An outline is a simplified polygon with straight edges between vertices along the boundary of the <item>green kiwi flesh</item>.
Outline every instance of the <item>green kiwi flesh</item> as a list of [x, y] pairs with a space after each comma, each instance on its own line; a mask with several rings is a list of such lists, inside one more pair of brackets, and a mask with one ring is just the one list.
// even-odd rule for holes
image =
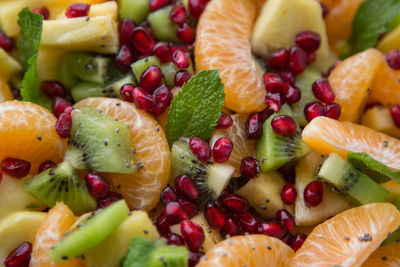
[[26, 182], [23, 186], [24, 190], [51, 208], [58, 202], [63, 202], [75, 213], [80, 213], [90, 211], [96, 209], [96, 202], [88, 191], [83, 180], [78, 175], [69, 162], [65, 161], [56, 166], [40, 173]]
[[61, 263], [64, 261], [80, 255], [86, 251], [99, 243], [112, 233], [128, 216], [129, 210], [125, 200], [120, 200], [103, 209], [100, 209], [92, 213], [83, 220], [74, 228], [66, 232], [63, 238], [54, 246], [49, 251], [48, 256], [56, 263]]
[[106, 115], [100, 111], [88, 106], [85, 106], [79, 109], [74, 109], [71, 114], [72, 118], [72, 123], [71, 134], [68, 142], [68, 146], [64, 159], [70, 162], [72, 166], [78, 169], [85, 169], [100, 172], [122, 173], [129, 174], [135, 173], [137, 169], [132, 148], [129, 126]]
[[153, 65], [160, 67], [161, 65], [160, 61], [159, 60], [156, 56], [150, 56], [138, 60], [131, 64], [131, 69], [137, 81], [140, 81], [141, 76], [144, 71], [149, 67]]
[[164, 266], [173, 267], [183, 267], [188, 266], [188, 262], [189, 256], [188, 250], [183, 246], [159, 246], [151, 253], [150, 258], [147, 264], [148, 267], [166, 267]]
[[175, 84], [175, 76], [178, 71], [182, 70], [186, 70], [192, 74], [194, 73], [193, 69], [193, 65], [191, 62], [189, 67], [185, 69], [181, 69], [176, 66], [173, 62], [169, 62], [161, 65], [161, 70], [165, 80], [165, 83], [172, 88]]
[[163, 41], [172, 42], [176, 42], [174, 43], [180, 42], [176, 34], [178, 27], [177, 25], [173, 23], [170, 19], [170, 13], [173, 6], [167, 6], [156, 11], [152, 12], [148, 15], [147, 19], [153, 31], [154, 36], [159, 40]]
[[151, 10], [149, 0], [118, 0], [120, 17], [121, 19], [126, 18], [133, 19], [136, 23], [140, 23], [144, 21], [147, 17]]

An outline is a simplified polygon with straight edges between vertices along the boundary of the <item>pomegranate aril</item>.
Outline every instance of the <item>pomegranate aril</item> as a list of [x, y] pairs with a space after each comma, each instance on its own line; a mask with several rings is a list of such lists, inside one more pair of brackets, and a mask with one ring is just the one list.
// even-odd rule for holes
[[53, 161], [49, 160], [45, 161], [39, 166], [38, 173], [40, 173], [48, 169], [56, 166], [56, 165]]
[[275, 70], [282, 70], [286, 68], [288, 61], [289, 52], [284, 48], [280, 48], [272, 54], [267, 63], [268, 63], [269, 67]]
[[275, 220], [270, 220], [272, 221], [263, 222], [259, 224], [257, 231], [259, 234], [263, 234], [268, 236], [275, 237], [281, 239], [285, 236], [286, 232], [287, 232], [284, 226], [279, 222]]
[[160, 197], [160, 201], [162, 205], [165, 205], [170, 202], [177, 201], [178, 199], [177, 195], [174, 188], [168, 187], [166, 187], [162, 192]]
[[172, 3], [172, 0], [150, 0], [150, 7], [152, 11], [155, 11], [159, 9]]
[[[133, 90], [132, 95], [132, 99], [135, 105], [138, 109], [146, 110], [147, 111], [152, 109], [154, 104], [153, 100], [153, 96], [148, 92], [139, 87], [134, 87]], [[124, 84], [123, 88], [125, 86]]]
[[162, 81], [162, 74], [161, 70], [158, 66], [152, 65], [147, 68], [142, 74], [140, 78], [140, 87], [150, 93], [152, 93], [161, 85]]
[[295, 175], [296, 177], [295, 169], [295, 165], [293, 164], [288, 164], [283, 166], [276, 170], [283, 175], [285, 180], [290, 183], [294, 184], [295, 182]]
[[307, 237], [306, 235], [302, 234], [296, 234], [292, 239], [290, 246], [295, 252], [302, 246], [305, 241]]
[[304, 114], [308, 122], [312, 121], [314, 118], [325, 115], [324, 110], [324, 109], [321, 103], [317, 102], [312, 102], [308, 104], [307, 104], [304, 109]]
[[170, 89], [167, 85], [163, 84], [153, 92], [153, 102], [155, 106], [153, 106], [153, 108], [149, 110], [153, 115], [157, 116], [164, 112], [165, 111], [167, 107], [169, 107], [172, 101], [173, 97], [172, 92], [171, 94]]
[[189, 0], [189, 9], [190, 13], [194, 18], [198, 19], [204, 10], [205, 7], [207, 3], [207, 0]]
[[1, 163], [1, 170], [8, 175], [15, 178], [22, 178], [28, 175], [31, 167], [31, 163], [22, 159], [12, 158], [5, 158]]
[[291, 213], [284, 209], [281, 210], [278, 210], [276, 213], [276, 219], [280, 222], [285, 225], [286, 229], [289, 231], [293, 229], [295, 225], [295, 222], [293, 217]]
[[175, 189], [178, 195], [180, 195], [192, 201], [197, 201], [199, 197], [199, 192], [195, 183], [193, 179], [190, 175], [186, 174], [184, 174], [175, 178], [174, 185], [175, 185]]
[[390, 109], [391, 116], [393, 121], [396, 126], [396, 127], [400, 128], [400, 105], [398, 104], [394, 104], [396, 105], [393, 105]]
[[312, 84], [312, 90], [315, 97], [320, 101], [326, 104], [330, 104], [334, 102], [335, 97], [334, 93], [327, 78], [321, 78], [317, 80]]
[[259, 164], [258, 160], [252, 157], [248, 156], [246, 156], [241, 160], [240, 169], [240, 173], [242, 177], [249, 179], [259, 176], [260, 170]]
[[295, 75], [297, 75], [303, 72], [306, 68], [308, 63], [307, 60], [307, 55], [304, 50], [296, 46], [293, 46], [289, 51], [289, 68], [291, 72]]
[[52, 103], [51, 107], [53, 114], [58, 118], [63, 112], [64, 114], [65, 109], [72, 106], [72, 104], [67, 100], [63, 98], [59, 97], [55, 97], [52, 101]]
[[15, 88], [11, 88], [11, 92], [12, 92], [13, 99], [20, 99], [21, 97], [20, 90]]
[[199, 250], [205, 239], [204, 231], [202, 227], [196, 223], [193, 222], [188, 220], [185, 220], [181, 223], [180, 228], [181, 232], [185, 242], [190, 251], [195, 252]]
[[276, 134], [284, 136], [291, 136], [297, 133], [297, 124], [295, 120], [291, 117], [287, 115], [278, 115], [280, 116], [275, 116], [271, 121], [271, 125], [272, 129]]
[[228, 115], [222, 112], [220, 117], [218, 121], [217, 122], [217, 126], [216, 124], [215, 129], [226, 129], [232, 126], [233, 122], [233, 119]]
[[189, 267], [194, 267], [198, 264], [200, 260], [203, 255], [204, 254], [198, 253], [196, 253], [189, 251], [189, 257], [188, 261], [189, 263]]
[[170, 232], [171, 234], [170, 227], [171, 225], [169, 220], [165, 215], [161, 215], [157, 220], [155, 224], [157, 228], [157, 229], [161, 236], [166, 237]]
[[317, 57], [316, 53], [314, 52], [312, 53], [307, 53], [307, 64], [310, 65], [316, 61]]
[[223, 238], [228, 238], [234, 236], [239, 235], [241, 231], [241, 227], [231, 218], [228, 218], [225, 223], [220, 230], [220, 233]]
[[190, 61], [188, 53], [185, 52], [179, 49], [173, 52], [172, 59], [173, 63], [179, 68], [183, 68], [181, 69], [188, 68], [190, 65]]
[[300, 89], [295, 86], [290, 84], [291, 83], [284, 83], [283, 89], [282, 92], [284, 97], [284, 101], [289, 104], [293, 104], [297, 103], [300, 99], [301, 97], [301, 93]]
[[173, 6], [170, 12], [170, 16], [169, 17], [171, 21], [175, 24], [179, 25], [184, 23], [187, 19], [188, 18], [185, 6], [182, 4], [175, 4], [177, 5]]
[[286, 244], [287, 244], [289, 247], [292, 241], [293, 237], [293, 236], [290, 232], [287, 232], [281, 240]]
[[190, 218], [196, 216], [198, 214], [199, 210], [197, 206], [193, 203], [184, 199], [179, 199], [178, 202], [185, 211], [186, 211]]
[[4, 49], [6, 52], [11, 53], [14, 48], [15, 44], [13, 39], [7, 36], [4, 32], [0, 30], [0, 48]]
[[126, 101], [131, 102], [135, 101], [134, 100], [133, 96], [134, 94], [134, 90], [136, 87], [132, 84], [125, 84], [121, 87], [120, 92], [121, 97]]
[[171, 223], [175, 224], [187, 219], [189, 219], [189, 215], [188, 214], [178, 202], [168, 202], [164, 207], [163, 212], [162, 214], [166, 216]]
[[263, 133], [263, 122], [260, 113], [251, 113], [246, 122], [246, 137], [249, 139], [257, 139], [261, 137]]
[[121, 20], [119, 27], [119, 36], [120, 44], [123, 45], [129, 45], [132, 32], [135, 27], [135, 24], [133, 20], [131, 19], [125, 18]]
[[90, 171], [84, 178], [84, 180], [89, 192], [94, 198], [98, 199], [106, 197], [107, 194], [109, 190], [109, 185], [108, 181], [98, 174], [96, 172]]
[[318, 206], [322, 202], [324, 194], [324, 186], [322, 182], [317, 180], [316, 180], [309, 183], [304, 190], [303, 195], [304, 201], [307, 207], [314, 207]]
[[[391, 68], [396, 70], [400, 70], [400, 52], [397, 48], [390, 51], [386, 54], [386, 60], [388, 64]], [[1, 47], [1, 43], [0, 45]]]
[[238, 213], [234, 215], [234, 219], [243, 229], [243, 231], [253, 234], [257, 233], [257, 229], [258, 227], [259, 221], [255, 216], [248, 212], [244, 213]]
[[109, 191], [104, 198], [98, 199], [97, 202], [97, 209], [102, 209], [107, 207], [113, 203], [122, 199], [123, 199], [123, 196], [119, 193], [111, 191]]
[[192, 76], [193, 75], [189, 72], [185, 70], [180, 70], [175, 74], [175, 78], [174, 83], [175, 81], [175, 86], [180, 87], [182, 87], [184, 83], [188, 82]]
[[44, 94], [49, 98], [52, 99], [55, 97], [65, 97], [67, 93], [66, 92], [66, 88], [60, 83], [56, 81], [46, 80], [48, 81], [42, 81], [41, 85], [41, 89]]
[[146, 53], [151, 52], [154, 47], [156, 43], [156, 41], [153, 35], [145, 28], [141, 26], [137, 26], [132, 32], [131, 37], [131, 42], [138, 51], [142, 53]]
[[248, 201], [244, 198], [241, 196], [237, 194], [229, 194], [231, 195], [226, 195], [221, 198], [220, 201], [221, 205], [228, 210], [235, 213], [239, 213], [246, 212], [248, 211], [250, 206]]
[[118, 68], [122, 70], [127, 70], [130, 66], [131, 64], [134, 60], [134, 54], [131, 48], [128, 44], [123, 44], [120, 48], [114, 59], [114, 65]]
[[204, 216], [208, 223], [212, 228], [220, 229], [226, 222], [227, 219], [225, 214], [219, 206], [214, 202], [209, 202], [205, 204], [204, 209]]
[[70, 134], [72, 125], [72, 115], [65, 112], [63, 112], [58, 118], [55, 127], [57, 134], [62, 138], [68, 138]]
[[286, 183], [283, 187], [280, 194], [282, 200], [285, 204], [289, 205], [294, 204], [295, 200], [296, 200], [297, 194], [296, 190], [293, 184], [291, 183]]
[[322, 11], [322, 17], [324, 18], [329, 14], [329, 10], [328, 6], [323, 3], [320, 2], [321, 7]]
[[293, 85], [295, 84], [295, 81], [296, 79], [293, 73], [286, 71], [282, 72], [281, 71], [280, 76], [281, 78], [284, 83], [289, 83]]
[[48, 20], [50, 16], [50, 13], [48, 9], [44, 6], [33, 10], [32, 13], [39, 14], [37, 15], [41, 15], [43, 16], [43, 20]]
[[309, 53], [315, 52], [319, 47], [321, 42], [321, 38], [319, 34], [314, 32], [308, 31], [304, 31], [299, 33], [298, 33], [295, 40], [296, 44], [306, 52]]
[[212, 151], [213, 158], [215, 162], [222, 163], [228, 161], [233, 149], [233, 144], [231, 140], [225, 137], [220, 137], [214, 144]]
[[274, 112], [278, 112], [280, 109], [283, 103], [283, 98], [280, 93], [267, 93], [266, 97], [265, 98], [265, 102]]
[[171, 62], [172, 60], [172, 51], [168, 43], [166, 42], [157, 42], [153, 48], [153, 51], [156, 56], [157, 56], [161, 63]]
[[69, 18], [83, 17], [88, 15], [89, 14], [90, 6], [91, 8], [90, 4], [78, 3], [73, 4], [69, 5], [65, 13], [66, 17]]
[[6, 267], [29, 267], [29, 264], [31, 256], [32, 248], [32, 244], [28, 242], [24, 242], [12, 251], [10, 253], [4, 260], [3, 258], [3, 262]]
[[263, 77], [264, 81], [264, 84], [267, 92], [274, 93], [278, 93], [282, 91], [283, 86], [283, 82], [279, 75], [278, 75], [274, 73], [265, 73]]
[[341, 106], [337, 103], [333, 103], [324, 106], [324, 115], [327, 117], [338, 120], [341, 114]]
[[195, 36], [195, 31], [193, 27], [186, 23], [180, 24], [177, 30], [177, 36], [179, 40], [186, 44], [190, 44], [194, 42]]
[[189, 141], [189, 145], [192, 152], [196, 157], [198, 159], [202, 161], [206, 161], [210, 160], [211, 156], [211, 149], [209, 143], [202, 139], [197, 137], [191, 137]]
[[182, 236], [175, 233], [171, 233], [169, 234], [168, 234], [166, 238], [167, 238], [167, 244], [172, 245], [180, 246], [184, 245], [184, 241]]

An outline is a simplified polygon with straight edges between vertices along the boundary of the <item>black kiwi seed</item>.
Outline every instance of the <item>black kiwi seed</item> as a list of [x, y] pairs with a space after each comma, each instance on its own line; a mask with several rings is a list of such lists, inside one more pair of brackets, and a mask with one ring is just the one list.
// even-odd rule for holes
[[69, 258], [66, 256], [62, 256], [61, 259], [66, 260]]

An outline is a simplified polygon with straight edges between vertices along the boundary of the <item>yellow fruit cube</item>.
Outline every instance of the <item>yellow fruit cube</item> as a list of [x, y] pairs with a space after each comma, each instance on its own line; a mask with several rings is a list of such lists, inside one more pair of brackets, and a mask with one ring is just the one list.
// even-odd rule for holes
[[379, 43], [377, 47], [377, 48], [385, 53], [386, 53], [393, 49], [399, 49], [400, 47], [400, 26], [397, 27], [397, 28], [388, 34], [384, 36], [384, 37]]
[[0, 78], [2, 78], [6, 80], [11, 76], [16, 73], [22, 70], [22, 68], [18, 61], [17, 61], [10, 55], [4, 50], [0, 47]]
[[[91, 6], [89, 12], [88, 16], [90, 17], [103, 16], [108, 16], [112, 17], [116, 22], [118, 15], [118, 7], [117, 3], [113, 1], [103, 3], [99, 4], [95, 4]], [[54, 14], [54, 19], [64, 19], [68, 18], [65, 15], [66, 7], [62, 5], [60, 10], [60, 6], [58, 6], [49, 11]]]
[[[12, 100], [13, 98], [13, 96], [10, 88], [7, 83], [7, 81], [1, 78], [0, 79], [0, 103], [8, 100]], [[0, 217], [2, 214], [3, 213], [0, 213]], [[1, 187], [0, 190], [1, 192]], [[0, 197], [1, 199], [1, 195]]]
[[377, 131], [385, 133], [396, 138], [400, 138], [400, 130], [394, 123], [390, 113], [389, 109], [382, 106], [377, 106], [367, 110], [362, 117], [361, 122], [364, 125]]

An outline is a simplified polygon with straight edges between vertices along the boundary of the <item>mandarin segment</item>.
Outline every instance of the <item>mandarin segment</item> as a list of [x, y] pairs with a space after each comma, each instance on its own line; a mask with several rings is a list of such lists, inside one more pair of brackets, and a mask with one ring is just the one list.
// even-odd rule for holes
[[362, 266], [363, 267], [377, 267], [375, 266], [384, 267], [396, 267], [400, 266], [400, 257], [399, 253], [400, 249], [400, 243], [396, 242], [379, 248], [373, 253], [371, 255], [368, 259]]

